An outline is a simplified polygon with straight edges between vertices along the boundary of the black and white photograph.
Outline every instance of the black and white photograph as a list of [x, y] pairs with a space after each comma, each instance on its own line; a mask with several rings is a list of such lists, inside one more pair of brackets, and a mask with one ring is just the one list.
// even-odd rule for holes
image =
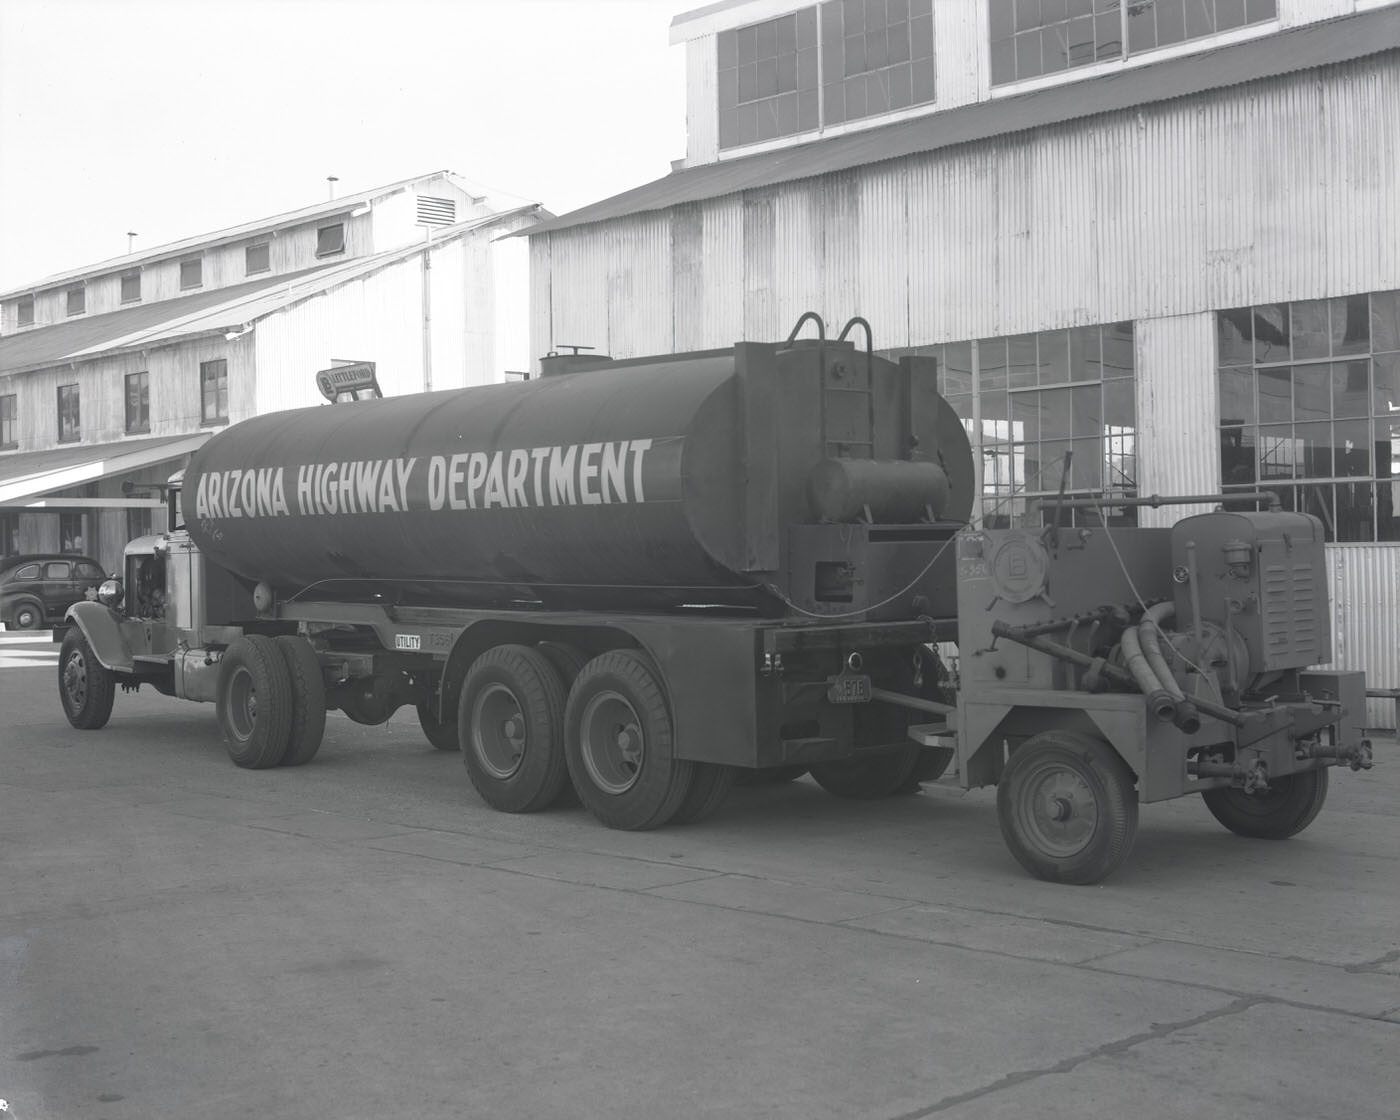
[[0, 0], [0, 1117], [4, 1120], [1121, 1120], [1395, 1120], [1400, 1082], [1400, 0]]

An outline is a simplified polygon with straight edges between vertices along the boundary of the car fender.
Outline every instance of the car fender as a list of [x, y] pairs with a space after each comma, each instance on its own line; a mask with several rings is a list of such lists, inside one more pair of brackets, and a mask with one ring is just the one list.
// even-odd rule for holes
[[134, 669], [134, 658], [121, 626], [121, 615], [99, 602], [85, 601], [70, 606], [65, 617], [65, 625], [76, 625], [85, 637], [99, 663], [109, 670], [130, 674]]

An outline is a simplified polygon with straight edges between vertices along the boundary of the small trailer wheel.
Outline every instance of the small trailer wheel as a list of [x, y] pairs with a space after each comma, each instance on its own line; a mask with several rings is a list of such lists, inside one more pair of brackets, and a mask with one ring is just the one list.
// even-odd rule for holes
[[997, 806], [1002, 835], [1011, 853], [1032, 875], [1048, 881], [1084, 885], [1104, 879], [1122, 863], [1133, 845], [1138, 821], [1138, 805], [1133, 776], [1121, 757], [1104, 740], [1075, 732], [1056, 730], [1034, 735], [1013, 753], [998, 785]]
[[1250, 794], [1235, 788], [1220, 788], [1202, 792], [1202, 797], [1208, 809], [1222, 825], [1239, 836], [1263, 839], [1285, 839], [1302, 831], [1310, 825], [1322, 808], [1328, 791], [1328, 768], [1270, 778], [1267, 791]]
[[505, 644], [486, 651], [473, 662], [464, 683], [458, 709], [458, 725], [462, 734], [464, 761], [474, 787], [489, 806], [503, 812], [522, 813], [545, 809], [556, 799], [568, 778], [563, 747], [565, 690], [557, 672], [542, 653], [525, 645]]
[[87, 639], [81, 630], [75, 626], [68, 631], [62, 643], [58, 667], [59, 690], [65, 715], [74, 728], [85, 730], [101, 729], [108, 722], [114, 703], [116, 675], [98, 662]]
[[219, 668], [216, 708], [218, 722], [230, 758], [239, 768], [262, 769], [279, 765], [288, 749], [293, 719], [292, 680], [282, 654], [273, 639], [262, 635], [246, 635], [235, 640], [225, 652]]
[[634, 650], [612, 650], [593, 659], [581, 671], [570, 693], [566, 713], [566, 750], [570, 775], [581, 800], [599, 821], [614, 829], [645, 830], [663, 826], [676, 815], [690, 791], [695, 777], [695, 763], [674, 757], [674, 725], [655, 666], [646, 655]]
[[324, 679], [319, 661], [309, 642], [300, 636], [282, 635], [274, 639], [288, 671], [292, 697], [292, 716], [287, 749], [279, 764], [283, 766], [300, 766], [310, 761], [317, 754], [323, 738], [327, 712]]
[[428, 700], [418, 702], [416, 709], [421, 729], [432, 746], [441, 751], [455, 752], [461, 749], [459, 734], [459, 724], [456, 720], [446, 721], [439, 719], [436, 713], [436, 704]]

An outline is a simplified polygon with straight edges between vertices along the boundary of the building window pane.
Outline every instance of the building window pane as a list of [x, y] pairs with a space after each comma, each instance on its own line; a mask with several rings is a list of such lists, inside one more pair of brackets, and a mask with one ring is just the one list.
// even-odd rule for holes
[[1283, 505], [1319, 516], [1329, 541], [1397, 540], [1394, 492], [1400, 481], [1392, 438], [1400, 428], [1400, 354], [1367, 351], [1386, 338], [1376, 325], [1385, 321], [1393, 292], [1227, 310], [1218, 314], [1222, 486], [1226, 491], [1264, 486], [1277, 492]]
[[245, 274], [250, 275], [270, 271], [270, 247], [268, 243], [248, 246], [245, 250]]
[[125, 380], [125, 429], [127, 434], [150, 431], [149, 405], [149, 373], [144, 371], [126, 375]]
[[7, 394], [0, 397], [0, 448], [6, 449], [16, 447], [18, 443], [17, 430], [17, 394]]
[[122, 303], [137, 302], [141, 300], [141, 273], [137, 271], [122, 274], [120, 281], [120, 299]]
[[[83, 515], [79, 513], [60, 513], [60, 551], [65, 553], [80, 554], [84, 551], [86, 542], [83, 531]], [[66, 562], [63, 567], [68, 568]]]
[[85, 310], [85, 287], [79, 286], [66, 290], [66, 315], [71, 316], [83, 314]]
[[31, 295], [22, 297], [17, 302], [17, 326], [23, 327], [34, 324], [35, 310], [35, 298]]
[[80, 413], [79, 386], [75, 384], [58, 386], [57, 397], [58, 440], [63, 441], [77, 440], [80, 435]]
[[345, 251], [344, 223], [336, 223], [318, 229], [317, 238], [316, 257], [338, 254]]
[[227, 360], [219, 359], [200, 364], [201, 399], [202, 405], [202, 422], [206, 424], [226, 422], [228, 418], [228, 393]]
[[202, 287], [202, 258], [194, 258], [180, 262], [180, 289], [189, 289]]

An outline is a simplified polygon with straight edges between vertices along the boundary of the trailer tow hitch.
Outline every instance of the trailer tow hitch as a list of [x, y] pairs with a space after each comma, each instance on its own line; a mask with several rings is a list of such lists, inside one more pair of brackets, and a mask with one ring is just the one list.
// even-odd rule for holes
[[1347, 764], [1352, 771], [1368, 770], [1373, 767], [1373, 755], [1372, 744], [1369, 739], [1363, 739], [1354, 744], [1334, 745], [1316, 743], [1299, 745], [1296, 758], [1303, 759], [1334, 758]]

